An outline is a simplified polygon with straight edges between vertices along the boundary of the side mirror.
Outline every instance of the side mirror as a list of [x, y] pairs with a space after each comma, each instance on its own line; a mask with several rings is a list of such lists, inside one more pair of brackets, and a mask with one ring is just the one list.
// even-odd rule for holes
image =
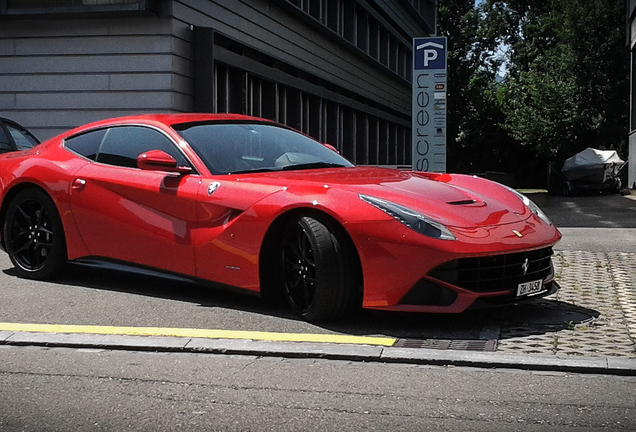
[[184, 166], [179, 166], [174, 158], [162, 150], [153, 150], [140, 154], [137, 159], [137, 167], [143, 170], [160, 171], [172, 173], [176, 173], [182, 175], [189, 174], [193, 171], [190, 167]]
[[340, 152], [332, 145], [327, 143], [323, 143], [323, 145], [334, 152], [338, 154], [340, 154]]

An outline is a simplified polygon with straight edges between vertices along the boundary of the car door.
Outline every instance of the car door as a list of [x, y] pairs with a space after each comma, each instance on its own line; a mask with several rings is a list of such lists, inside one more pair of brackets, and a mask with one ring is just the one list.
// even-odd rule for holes
[[180, 165], [191, 165], [169, 137], [156, 129], [140, 126], [119, 126], [97, 131], [67, 140], [68, 148], [94, 160], [76, 173], [71, 185], [71, 207], [78, 229], [91, 255], [123, 261], [188, 275], [195, 275], [195, 270], [192, 233], [197, 222], [196, 201], [201, 180], [197, 173], [182, 175], [158, 171], [140, 170], [135, 163], [139, 154], [152, 150], [162, 150], [174, 157]]

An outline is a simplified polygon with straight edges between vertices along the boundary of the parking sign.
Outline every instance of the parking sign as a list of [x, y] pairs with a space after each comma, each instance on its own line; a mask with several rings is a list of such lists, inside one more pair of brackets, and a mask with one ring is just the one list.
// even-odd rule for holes
[[447, 39], [443, 37], [436, 37], [432, 38], [414, 38], [413, 43], [413, 52], [412, 139], [412, 166], [414, 171], [446, 172], [446, 119], [447, 73]]

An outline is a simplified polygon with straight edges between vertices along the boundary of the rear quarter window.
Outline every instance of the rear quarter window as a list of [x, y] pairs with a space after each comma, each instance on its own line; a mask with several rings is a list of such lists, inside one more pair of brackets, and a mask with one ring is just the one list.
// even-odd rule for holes
[[65, 147], [74, 152], [91, 160], [95, 160], [102, 141], [107, 131], [107, 129], [98, 130], [89, 132], [66, 139], [65, 143]]

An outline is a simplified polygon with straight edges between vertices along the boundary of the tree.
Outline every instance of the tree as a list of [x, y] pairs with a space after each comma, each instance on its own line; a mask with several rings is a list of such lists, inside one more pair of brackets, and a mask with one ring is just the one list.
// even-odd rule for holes
[[478, 173], [487, 170], [497, 170], [501, 139], [508, 139], [500, 124], [502, 120], [496, 102], [496, 74], [501, 62], [494, 54], [498, 44], [498, 35], [492, 31], [493, 26], [485, 27], [482, 22], [486, 16], [475, 4], [474, 0], [439, 0], [438, 5], [438, 34], [448, 38], [448, 65], [447, 126], [448, 168], [453, 171]]
[[629, 62], [625, 32], [624, 4], [613, 0], [590, 0], [583, 2], [576, 0], [487, 0], [488, 11], [498, 18], [491, 20], [499, 26], [498, 30], [509, 49], [510, 70], [503, 86], [502, 110], [505, 116], [504, 127], [521, 145], [534, 148], [536, 155], [560, 163], [567, 157], [589, 146], [599, 148], [614, 148], [625, 153], [628, 133]]
[[[447, 125], [449, 170], [477, 173], [490, 170], [514, 173], [521, 184], [530, 185], [533, 181], [545, 185], [547, 165], [550, 161], [559, 169], [564, 159], [587, 147], [616, 149], [625, 157], [627, 148], [629, 101], [629, 54], [626, 45], [624, 3], [612, 0], [485, 0], [477, 4], [472, 0], [438, 0], [438, 34], [448, 37], [448, 116]], [[496, 75], [501, 63], [497, 49], [506, 53], [506, 75], [502, 78]]]

